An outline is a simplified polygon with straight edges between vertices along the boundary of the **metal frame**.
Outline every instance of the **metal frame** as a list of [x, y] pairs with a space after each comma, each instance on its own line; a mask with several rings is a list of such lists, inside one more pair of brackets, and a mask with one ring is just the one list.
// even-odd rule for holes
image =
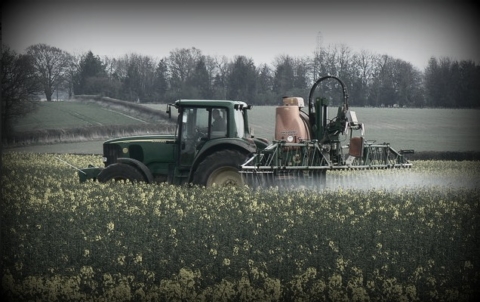
[[282, 170], [337, 170], [362, 169], [410, 168], [413, 165], [407, 161], [404, 156], [395, 150], [388, 143], [378, 144], [364, 142], [363, 148], [362, 157], [355, 157], [348, 165], [343, 150], [349, 146], [341, 147], [340, 154], [340, 162], [335, 157], [331, 158], [330, 145], [322, 145], [315, 140], [298, 143], [288, 143], [284, 141], [276, 141], [262, 151], [255, 154], [241, 166], [240, 173], [270, 173]]

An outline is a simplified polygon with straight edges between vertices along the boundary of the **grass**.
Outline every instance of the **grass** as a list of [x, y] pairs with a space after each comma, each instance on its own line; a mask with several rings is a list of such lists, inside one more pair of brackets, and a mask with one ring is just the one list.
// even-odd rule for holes
[[40, 102], [37, 110], [18, 121], [14, 128], [14, 133], [10, 133], [6, 141], [3, 141], [4, 146], [15, 147], [36, 144], [50, 144], [97, 140], [103, 140], [115, 137], [137, 135], [149, 133], [169, 133], [174, 131], [172, 120], [168, 120], [165, 113], [136, 104], [108, 98], [103, 98], [96, 96], [87, 96], [77, 99], [80, 101], [50, 102]]
[[133, 116], [130, 116], [118, 111], [115, 111], [92, 102], [85, 103], [84, 102], [41, 102], [37, 111], [21, 119], [15, 127], [15, 131], [25, 131], [51, 129], [110, 125], [121, 125], [144, 124], [147, 122]]
[[[388, 142], [396, 149], [413, 149], [417, 151], [470, 151], [479, 150], [480, 142], [478, 117], [480, 110], [458, 109], [377, 108], [349, 108], [356, 112], [359, 122], [365, 124], [365, 139], [374, 140], [379, 143]], [[263, 136], [269, 139], [273, 138], [275, 119], [275, 106], [255, 107], [249, 113], [250, 120], [257, 136]], [[335, 108], [330, 108], [329, 115], [332, 119], [337, 113]], [[361, 135], [357, 132], [353, 135]]]
[[[480, 143], [480, 126], [478, 122], [479, 110], [467, 109], [429, 109], [407, 108], [373, 108], [353, 107], [349, 109], [356, 112], [359, 122], [365, 124], [365, 139], [374, 140], [379, 143], [388, 142], [396, 149], [413, 149], [417, 151], [479, 151]], [[249, 121], [257, 137], [263, 137], [270, 140], [274, 137], [275, 117], [275, 106], [255, 106], [249, 112]], [[165, 104], [148, 104], [150, 108], [164, 110]], [[337, 113], [337, 108], [329, 108], [329, 115], [332, 119]], [[353, 135], [359, 135], [358, 131]]]
[[[442, 151], [457, 152], [480, 151], [480, 125], [477, 121], [479, 110], [463, 109], [424, 109], [402, 108], [350, 108], [357, 113], [359, 122], [364, 123], [366, 129], [365, 136], [366, 140], [374, 140], [379, 143], [389, 142], [394, 149], [413, 149], [417, 152], [422, 151]], [[76, 134], [81, 133], [95, 132], [95, 135], [89, 134], [78, 135], [78, 140], [101, 139], [106, 136], [98, 128], [115, 126], [120, 129], [129, 127], [151, 132], [145, 122], [154, 123], [155, 119], [164, 123], [170, 123], [169, 129], [159, 128], [163, 131], [173, 132], [176, 113], [173, 109], [171, 120], [166, 119], [165, 110], [166, 104], [129, 104], [129, 109], [125, 107], [122, 101], [102, 98], [103, 103], [88, 100], [81, 102], [60, 102], [42, 103], [38, 111], [20, 120], [16, 128], [26, 138], [22, 141], [39, 142], [31, 139], [32, 135], [49, 136], [44, 142], [53, 142], [68, 141], [75, 141]], [[262, 137], [272, 140], [275, 126], [275, 106], [255, 106], [249, 112], [250, 125], [257, 137]], [[63, 132], [67, 129], [82, 129], [67, 137], [52, 139], [50, 134], [46, 135], [40, 132], [47, 129], [59, 129]], [[336, 108], [330, 108], [329, 113], [331, 119], [336, 113]], [[142, 108], [148, 109], [150, 112], [142, 112]], [[129, 135], [128, 131], [117, 135]], [[111, 137], [111, 130], [106, 137]], [[360, 135], [357, 131], [354, 135]]]

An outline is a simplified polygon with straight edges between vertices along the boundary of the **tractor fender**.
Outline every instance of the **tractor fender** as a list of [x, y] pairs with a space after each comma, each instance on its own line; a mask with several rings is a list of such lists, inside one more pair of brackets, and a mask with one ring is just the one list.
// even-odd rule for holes
[[188, 179], [191, 183], [194, 174], [198, 166], [204, 159], [206, 157], [212, 153], [227, 149], [233, 150], [237, 150], [242, 153], [246, 155], [256, 152], [256, 148], [252, 140], [252, 145], [242, 140], [236, 139], [223, 139], [221, 140], [212, 140], [206, 143], [202, 148], [196, 157], [191, 167]]
[[269, 142], [266, 138], [254, 138], [255, 146], [256, 144], [257, 149], [262, 150], [266, 148], [270, 143]]
[[147, 166], [143, 163], [142, 162], [132, 158], [118, 158], [117, 161], [119, 163], [126, 164], [131, 166], [137, 169], [144, 177], [146, 182], [148, 183], [152, 183], [153, 181], [153, 176], [151, 172]]

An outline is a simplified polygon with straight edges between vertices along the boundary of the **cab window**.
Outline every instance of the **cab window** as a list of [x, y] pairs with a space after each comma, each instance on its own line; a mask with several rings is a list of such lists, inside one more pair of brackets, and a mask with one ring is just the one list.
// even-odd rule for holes
[[234, 109], [234, 114], [236, 129], [236, 137], [243, 138], [245, 134], [245, 128], [243, 110], [241, 109], [236, 109], [235, 111]]
[[226, 137], [227, 135], [227, 113], [226, 109], [219, 108], [215, 108], [211, 110], [211, 129], [210, 136], [211, 138]]

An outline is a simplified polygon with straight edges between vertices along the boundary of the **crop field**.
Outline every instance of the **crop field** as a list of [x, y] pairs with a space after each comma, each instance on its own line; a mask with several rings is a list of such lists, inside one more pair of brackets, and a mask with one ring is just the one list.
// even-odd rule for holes
[[[364, 123], [366, 128], [365, 139], [374, 140], [379, 143], [388, 142], [396, 149], [413, 149], [417, 151], [475, 151], [480, 150], [480, 124], [478, 120], [480, 110], [468, 109], [429, 109], [407, 108], [376, 108], [353, 107], [349, 109], [356, 112], [359, 122]], [[249, 112], [250, 123], [256, 136], [273, 139], [275, 123], [275, 106], [255, 106]], [[160, 104], [145, 105], [160, 110], [165, 110], [166, 105]], [[337, 108], [329, 108], [329, 115], [332, 119], [337, 113]]]
[[21, 131], [25, 131], [43, 129], [51, 129], [75, 127], [101, 126], [104, 125], [122, 125], [141, 124], [146, 123], [136, 117], [124, 114], [101, 106], [92, 102], [88, 103], [82, 102], [72, 102], [62, 101], [60, 102], [40, 102], [37, 111], [22, 118], [16, 126], [14, 130]]
[[11, 152], [3, 155], [1, 230], [2, 246], [2, 285], [4, 297], [16, 301], [469, 301], [480, 295], [480, 162], [464, 161], [415, 161], [412, 169], [331, 172], [327, 173], [327, 188], [323, 190], [224, 188], [179, 187], [161, 184], [79, 182], [75, 171], [57, 158], [65, 160], [77, 166], [102, 165], [100, 156], [59, 155]]
[[[364, 123], [366, 129], [365, 136], [366, 140], [374, 140], [379, 143], [387, 142], [391, 144], [394, 149], [413, 149], [417, 151], [480, 151], [480, 123], [477, 122], [480, 111], [472, 109], [424, 109], [402, 108], [350, 108], [355, 111], [360, 122]], [[40, 104], [39, 110], [21, 119], [16, 127], [16, 131], [43, 130], [41, 129], [95, 128], [98, 133], [103, 133], [98, 127], [116, 127], [117, 136], [121, 135], [122, 124], [125, 128], [138, 125], [145, 125], [144, 121], [133, 111], [127, 114], [90, 102], [45, 102]], [[249, 113], [250, 124], [255, 136], [273, 139], [275, 120], [275, 106], [255, 106]], [[82, 153], [94, 153], [98, 148], [92, 148], [88, 142], [75, 148]], [[166, 104], [144, 104], [144, 106], [165, 112]], [[60, 145], [52, 152], [69, 152], [61, 149], [70, 150], [71, 145]], [[175, 110], [173, 110], [170, 129], [168, 132], [173, 132], [173, 124], [175, 120]], [[329, 115], [332, 119], [336, 113], [336, 108], [330, 108]], [[79, 130], [79, 141], [85, 141], [82, 137], [82, 130]], [[75, 142], [74, 138], [68, 137], [68, 142]], [[165, 129], [160, 128], [159, 133], [165, 133]], [[30, 152], [33, 147], [26, 147]], [[46, 149], [41, 145], [39, 149]]]

